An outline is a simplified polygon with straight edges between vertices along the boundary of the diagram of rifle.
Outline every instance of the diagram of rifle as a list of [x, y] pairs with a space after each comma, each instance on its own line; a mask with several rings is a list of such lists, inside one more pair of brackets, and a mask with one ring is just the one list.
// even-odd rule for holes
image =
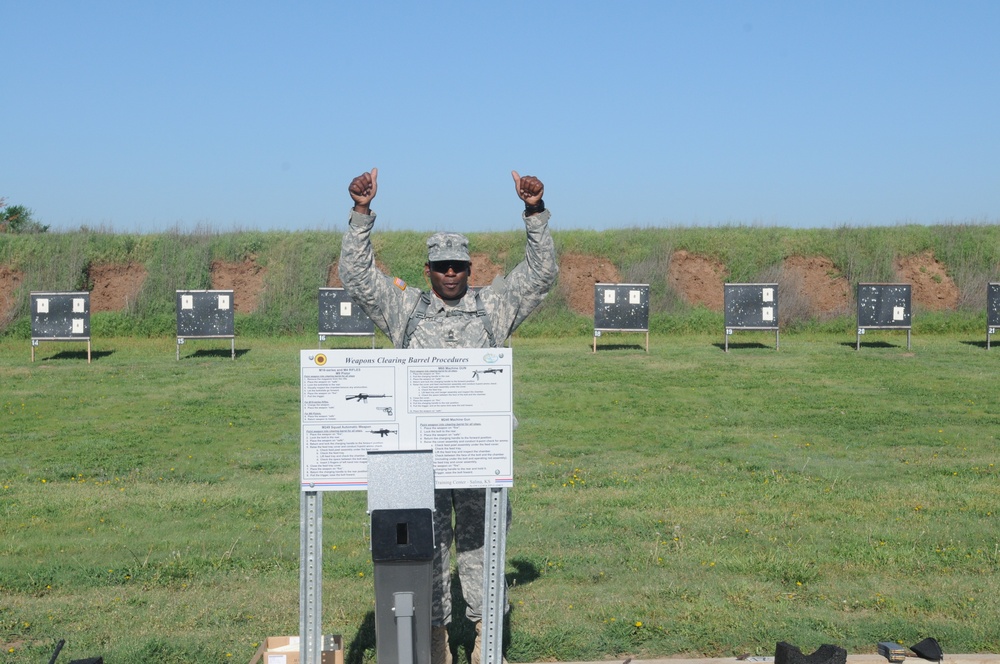
[[484, 370], [473, 370], [473, 375], [478, 382], [480, 373], [487, 374], [492, 374], [503, 373], [503, 368], [491, 368]]
[[384, 428], [371, 431], [372, 434], [377, 434], [381, 437], [385, 437], [391, 433], [398, 433], [397, 431], [386, 429], [388, 428]]
[[373, 398], [384, 398], [389, 395], [383, 394], [376, 395], [374, 394], [360, 393], [355, 395], [350, 395], [346, 397], [346, 401], [356, 400], [360, 403], [367, 403], [368, 399]]

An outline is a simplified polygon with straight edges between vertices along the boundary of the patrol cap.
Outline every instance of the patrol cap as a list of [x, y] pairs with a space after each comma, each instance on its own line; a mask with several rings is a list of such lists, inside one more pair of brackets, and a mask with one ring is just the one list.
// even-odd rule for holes
[[468, 240], [464, 235], [448, 232], [439, 232], [427, 238], [428, 256], [428, 262], [443, 261], [458, 261], [471, 262], [468, 247]]

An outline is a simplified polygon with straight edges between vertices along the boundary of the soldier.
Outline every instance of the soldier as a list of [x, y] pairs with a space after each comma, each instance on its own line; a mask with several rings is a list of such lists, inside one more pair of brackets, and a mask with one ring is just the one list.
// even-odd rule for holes
[[[397, 348], [474, 348], [498, 346], [535, 310], [552, 286], [558, 271], [553, 240], [548, 229], [549, 212], [542, 201], [543, 183], [537, 178], [512, 172], [516, 193], [525, 205], [523, 217], [527, 235], [526, 258], [507, 275], [495, 278], [490, 285], [472, 292], [467, 288], [472, 266], [466, 237], [456, 233], [436, 233], [427, 240], [428, 256], [424, 269], [432, 290], [427, 293], [406, 284], [402, 279], [389, 277], [376, 269], [370, 236], [376, 217], [369, 206], [377, 191], [377, 168], [354, 179], [348, 188], [354, 204], [342, 245], [338, 272], [346, 290]], [[432, 619], [432, 664], [452, 664], [447, 627], [451, 621], [450, 548], [454, 540], [467, 617], [475, 624], [477, 636], [470, 664], [480, 664], [485, 510], [486, 495], [483, 489], [435, 490], [434, 536], [435, 542]]]

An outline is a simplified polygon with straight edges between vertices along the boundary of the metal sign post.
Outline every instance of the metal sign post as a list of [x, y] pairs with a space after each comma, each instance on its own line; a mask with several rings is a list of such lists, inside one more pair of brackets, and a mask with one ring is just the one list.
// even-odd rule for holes
[[322, 493], [315, 491], [302, 491], [300, 499], [300, 664], [321, 664], [322, 633], [321, 628], [322, 582]]
[[502, 660], [503, 627], [505, 584], [504, 572], [505, 568], [506, 525], [507, 503], [507, 488], [493, 488], [486, 491], [486, 521], [485, 525], [486, 541], [484, 545], [484, 565], [483, 616], [481, 638], [481, 650], [482, 664], [499, 664]]

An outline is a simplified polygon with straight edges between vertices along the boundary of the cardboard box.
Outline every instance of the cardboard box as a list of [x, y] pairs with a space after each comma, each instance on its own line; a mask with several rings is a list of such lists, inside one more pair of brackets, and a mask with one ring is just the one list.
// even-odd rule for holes
[[[266, 638], [260, 646], [249, 664], [300, 664], [300, 636], [275, 636]], [[323, 635], [321, 658], [322, 664], [344, 664], [344, 655], [342, 639], [341, 635]]]

